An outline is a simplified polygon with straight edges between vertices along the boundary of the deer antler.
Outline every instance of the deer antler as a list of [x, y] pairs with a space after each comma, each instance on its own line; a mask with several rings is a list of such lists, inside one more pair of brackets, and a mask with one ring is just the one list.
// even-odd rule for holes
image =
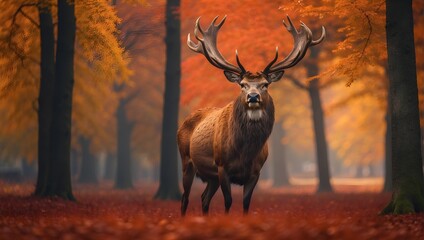
[[[246, 71], [240, 62], [237, 51], [236, 49], [236, 59], [238, 67], [234, 66], [225, 59], [219, 51], [217, 47], [217, 36], [218, 32], [226, 20], [226, 15], [217, 26], [215, 24], [218, 17], [217, 15], [213, 20], [205, 32], [200, 25], [200, 17], [197, 19], [194, 31], [194, 35], [199, 42], [197, 44], [191, 41], [190, 34], [188, 34], [187, 43], [188, 47], [195, 52], [203, 54], [210, 63], [214, 66], [220, 69], [242, 75], [247, 72]], [[202, 34], [203, 38], [198, 35], [199, 31]]]
[[278, 56], [278, 46], [276, 49], [276, 53], [275, 57], [266, 67], [263, 72], [265, 74], [271, 74], [275, 72], [290, 68], [294, 66], [305, 56], [307, 49], [311, 46], [317, 45], [323, 41], [326, 35], [325, 29], [322, 25], [322, 33], [319, 39], [315, 40], [312, 39], [312, 33], [310, 29], [301, 21], [301, 26], [299, 31], [295, 28], [289, 16], [287, 17], [289, 24], [288, 26], [283, 19], [283, 23], [286, 28], [292, 35], [294, 39], [294, 46], [292, 50], [288, 56], [280, 62], [274, 65], [277, 60]]

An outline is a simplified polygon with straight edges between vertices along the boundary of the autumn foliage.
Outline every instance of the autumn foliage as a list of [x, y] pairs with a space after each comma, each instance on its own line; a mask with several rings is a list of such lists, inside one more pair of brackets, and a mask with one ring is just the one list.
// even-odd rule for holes
[[[365, 168], [371, 178], [381, 180], [386, 156], [385, 134], [387, 130], [388, 100], [385, 1], [307, 0], [272, 1], [200, 0], [183, 0], [178, 11], [181, 15], [181, 83], [180, 120], [200, 107], [221, 107], [234, 100], [240, 91], [240, 87], [227, 81], [222, 71], [210, 65], [204, 57], [189, 50], [186, 45], [187, 33], [193, 34], [195, 20], [201, 15], [201, 26], [206, 27], [214, 17], [227, 15], [227, 19], [218, 36], [218, 48], [228, 61], [235, 64], [235, 49], [247, 70], [254, 72], [262, 70], [274, 57], [275, 47], [279, 47], [280, 60], [289, 54], [293, 46], [293, 39], [281, 21], [289, 15], [297, 28], [302, 20], [309, 26], [315, 37], [321, 33], [321, 26], [326, 26], [327, 38], [318, 47], [320, 52], [314, 61], [309, 60], [310, 51], [295, 68], [287, 70], [282, 80], [270, 86], [269, 91], [274, 100], [277, 123], [286, 131], [277, 144], [283, 145], [293, 186], [278, 189], [260, 188], [254, 193], [250, 216], [242, 216], [241, 191], [235, 187], [234, 207], [229, 216], [223, 214], [221, 193], [213, 200], [209, 217], [201, 216], [200, 196], [203, 185], [194, 186], [187, 218], [180, 218], [180, 202], [152, 201], [157, 184], [145, 183], [158, 178], [164, 86], [165, 44], [165, 1], [124, 0], [120, 1], [96, 0], [75, 0], [77, 26], [75, 50], [75, 79], [72, 114], [72, 142], [74, 171], [72, 181], [78, 177], [82, 150], [80, 138], [90, 139], [90, 153], [96, 157], [100, 179], [106, 167], [106, 155], [116, 159], [118, 140], [117, 112], [121, 102], [125, 99], [125, 115], [131, 128], [130, 147], [134, 179], [141, 178], [131, 190], [116, 190], [111, 182], [100, 181], [98, 186], [76, 184], [75, 195], [79, 202], [69, 202], [54, 198], [43, 199], [30, 196], [34, 189], [33, 183], [14, 184], [0, 181], [0, 239], [54, 239], [58, 238], [77, 239], [85, 238], [126, 239], [274, 239], [420, 239], [424, 234], [424, 215], [382, 216], [377, 215], [391, 197], [388, 193], [381, 194], [382, 184], [369, 184], [368, 180], [350, 185], [341, 185], [337, 181], [341, 177], [359, 177]], [[0, 170], [25, 163], [35, 164], [37, 160], [37, 103], [40, 84], [40, 35], [36, 0], [0, 0]], [[316, 184], [298, 184], [297, 179], [304, 177], [313, 182], [317, 175], [311, 103], [306, 86], [318, 78], [328, 144], [330, 170], [335, 193], [313, 195]], [[424, 129], [424, 1], [413, 1], [417, 75], [420, 106], [421, 133]], [[265, 165], [261, 180], [272, 181], [272, 166]], [[320, 69], [317, 75], [308, 77], [308, 67], [313, 63]], [[53, 3], [53, 21], [57, 24], [57, 5]]]

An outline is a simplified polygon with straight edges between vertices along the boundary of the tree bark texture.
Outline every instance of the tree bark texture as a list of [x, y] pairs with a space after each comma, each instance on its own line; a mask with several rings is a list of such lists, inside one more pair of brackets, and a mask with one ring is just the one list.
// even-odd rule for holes
[[412, 4], [412, 0], [388, 0], [386, 3], [386, 33], [387, 42], [389, 75], [391, 99], [392, 116], [392, 155], [393, 193], [391, 201], [382, 212], [384, 214], [390, 213], [397, 214], [404, 214], [424, 211], [424, 185], [421, 152], [421, 141], [419, 119], [418, 95], [416, 69], [413, 25]]
[[76, 28], [75, 9], [74, 4], [66, 0], [58, 0], [58, 32], [56, 58], [55, 73], [55, 81], [54, 88], [52, 117], [50, 133], [49, 166], [47, 185], [46, 192], [42, 195], [49, 196], [57, 196], [66, 199], [73, 200], [75, 199], [72, 192], [70, 168], [71, 121], [72, 107], [72, 99], [74, 80], [74, 49]]
[[90, 150], [91, 140], [88, 138], [81, 136], [79, 139], [80, 144], [81, 148], [81, 166], [80, 173], [78, 181], [81, 183], [96, 183], [98, 182], [97, 175], [97, 164], [96, 157], [92, 154]]
[[40, 82], [38, 104], [38, 168], [37, 181], [34, 195], [40, 195], [45, 191], [47, 182], [47, 176], [49, 169], [49, 150], [50, 128], [52, 112], [52, 102], [55, 76], [54, 71], [55, 63], [54, 48], [55, 44], [54, 33], [53, 18], [52, 20], [51, 6], [48, 1], [46, 1], [41, 3], [38, 8], [39, 15], [40, 37], [41, 48], [40, 55]]
[[117, 113], [117, 143], [117, 162], [115, 180], [115, 188], [122, 189], [127, 189], [133, 187], [133, 182], [131, 168], [131, 136], [133, 131], [134, 123], [130, 122], [127, 116], [127, 109], [126, 111], [127, 101], [124, 99], [120, 99], [118, 106]]
[[180, 15], [179, 10], [180, 4], [180, 0], [168, 0], [166, 6], [166, 35], [165, 39], [166, 45], [165, 87], [161, 145], [160, 176], [160, 183], [159, 188], [155, 196], [158, 199], [164, 199], [181, 200], [181, 195], [178, 182], [178, 171], [177, 144], [176, 139], [178, 124], [178, 119], [180, 92], [181, 62], [180, 36]]
[[106, 156], [105, 171], [104, 175], [104, 179], [109, 180], [110, 180], [114, 179], [116, 171], [116, 156], [115, 158], [114, 154], [108, 153]]
[[[320, 95], [320, 88], [319, 79], [317, 78], [309, 82], [308, 88], [308, 92], [310, 97], [311, 102], [312, 114], [314, 130], [316, 150], [317, 164], [317, 170], [319, 183], [317, 191], [320, 192], [333, 192], [332, 187], [330, 183], [330, 175], [328, 153], [328, 149], [325, 130], [324, 112], [323, 111]], [[310, 62], [307, 65], [307, 71], [308, 77], [316, 76], [319, 72], [318, 63], [318, 59], [319, 49], [315, 48], [311, 48]]]
[[385, 161], [384, 170], [385, 170], [383, 191], [386, 192], [391, 192], [393, 188], [392, 173], [392, 137], [391, 130], [392, 126], [391, 117], [391, 109], [390, 98], [391, 100], [390, 88], [388, 87], [387, 105], [386, 116], [385, 115], [386, 123], [385, 144]]

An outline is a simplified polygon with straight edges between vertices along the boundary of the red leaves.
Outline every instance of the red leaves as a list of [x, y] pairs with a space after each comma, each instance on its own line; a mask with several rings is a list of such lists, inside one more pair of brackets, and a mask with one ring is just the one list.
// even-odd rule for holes
[[[152, 200], [155, 187], [145, 186], [129, 191], [112, 190], [110, 186], [97, 188], [77, 186], [75, 192], [78, 202], [71, 202], [58, 199], [43, 199], [24, 196], [30, 194], [31, 186], [4, 186], [0, 190], [0, 239], [28, 239], [32, 238], [53, 239], [132, 239], [136, 238], [151, 239], [324, 239], [332, 238], [345, 239], [418, 239], [424, 235], [424, 214], [397, 216], [378, 216], [378, 212], [382, 209], [390, 197], [389, 194], [370, 193], [352, 194], [345, 193], [312, 195], [309, 188], [302, 192], [283, 188], [276, 191], [267, 191], [259, 189], [254, 195], [250, 214], [244, 217], [242, 213], [242, 200], [240, 188], [234, 187], [233, 207], [228, 215], [224, 215], [222, 194], [219, 192], [211, 204], [210, 216], [204, 218], [201, 214], [200, 198], [201, 188], [194, 186], [187, 218], [181, 218], [179, 212], [180, 202], [158, 201]], [[12, 193], [10, 189], [17, 190]]]

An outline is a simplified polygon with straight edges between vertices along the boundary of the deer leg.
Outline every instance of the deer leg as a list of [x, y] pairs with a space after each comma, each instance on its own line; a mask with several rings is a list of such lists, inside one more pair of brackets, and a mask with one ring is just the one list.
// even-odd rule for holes
[[195, 174], [195, 168], [192, 162], [189, 162], [184, 170], [183, 175], [183, 184], [184, 192], [182, 196], [181, 205], [181, 215], [184, 216], [185, 216], [187, 208], [189, 201], [189, 197], [191, 189], [191, 188]]
[[259, 177], [259, 175], [256, 175], [249, 179], [247, 183], [244, 185], [243, 192], [243, 206], [244, 214], [247, 214], [249, 210], [250, 203], [253, 192], [254, 189], [258, 181]]
[[208, 182], [206, 187], [201, 196], [202, 204], [203, 202], [205, 197], [207, 193], [209, 188], [210, 188], [210, 186], [209, 182]]
[[225, 206], [225, 212], [228, 213], [230, 208], [232, 204], [231, 187], [229, 178], [227, 174], [222, 166], [219, 166], [218, 169], [218, 173], [219, 181], [224, 198]]
[[202, 195], [202, 209], [203, 215], [208, 215], [209, 209], [209, 205], [212, 198], [218, 189], [219, 187], [219, 183], [220, 182], [211, 180], [212, 181], [209, 181], [205, 190]]

